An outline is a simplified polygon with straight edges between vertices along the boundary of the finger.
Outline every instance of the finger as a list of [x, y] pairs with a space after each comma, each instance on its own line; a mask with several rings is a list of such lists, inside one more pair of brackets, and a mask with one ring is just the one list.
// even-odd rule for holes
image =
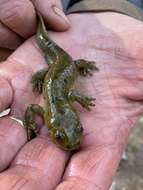
[[55, 187], [59, 182], [63, 173], [68, 156], [66, 153], [58, 148], [53, 144], [49, 142], [47, 138], [36, 138], [25, 145], [21, 150], [13, 162], [10, 168], [5, 172], [0, 175], [0, 189], [6, 189], [4, 190], [13, 189], [23, 189], [27, 190], [31, 189], [38, 190], [40, 189], [45, 190], [50, 190], [55, 188]]
[[0, 48], [0, 62], [5, 61], [7, 58], [13, 51], [9, 49], [4, 48]]
[[65, 14], [64, 15], [63, 9], [61, 3], [61, 1], [59, 0], [32, 0], [32, 1], [36, 8], [41, 14], [43, 16], [48, 27], [49, 28], [51, 28], [57, 31], [63, 31], [69, 28], [69, 21]]
[[8, 167], [8, 166], [15, 156], [17, 152], [26, 141], [27, 137], [26, 138], [26, 134], [24, 130], [19, 123], [8, 117], [2, 117], [4, 118], [0, 118], [0, 171], [2, 171], [6, 168]]
[[66, 190], [68, 189], [73, 190], [77, 189], [84, 190], [88, 189], [89, 190], [105, 190], [109, 189], [112, 180], [118, 165], [120, 158], [121, 155], [116, 147], [112, 147], [108, 146], [103, 148], [103, 147], [96, 149], [94, 149], [83, 151], [73, 156], [73, 157], [70, 162], [68, 169], [67, 169], [64, 177], [64, 181], [55, 189], [58, 190]]
[[[12, 101], [13, 96], [13, 92], [11, 86], [8, 81], [0, 77], [0, 89], [1, 87], [0, 94], [0, 112], [4, 110], [9, 107]], [[0, 70], [0, 74], [2, 71], [3, 70]]]
[[36, 26], [36, 15], [33, 4], [32, 4], [30, 0], [15, 0], [11, 1], [5, 0], [1, 0], [0, 3], [0, 21], [9, 28], [13, 31], [20, 35], [22, 37], [26, 38], [33, 34], [35, 32]]
[[22, 38], [21, 38], [15, 33], [9, 29], [1, 23], [0, 24], [0, 47], [4, 48], [13, 49], [11, 50], [15, 49], [23, 42]]

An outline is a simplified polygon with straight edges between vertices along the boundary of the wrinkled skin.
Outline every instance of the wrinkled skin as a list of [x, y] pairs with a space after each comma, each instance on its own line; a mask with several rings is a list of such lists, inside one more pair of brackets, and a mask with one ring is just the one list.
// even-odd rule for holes
[[[38, 190], [49, 190], [53, 189], [60, 190], [74, 189], [81, 190], [108, 190], [118, 165], [123, 150], [127, 142], [128, 136], [137, 118], [142, 114], [143, 110], [142, 100], [143, 98], [143, 87], [142, 83], [143, 77], [143, 57], [142, 53], [143, 45], [143, 39], [142, 35], [143, 29], [143, 23], [127, 16], [115, 13], [102, 13], [98, 14], [92, 13], [90, 14], [74, 14], [69, 16], [72, 28], [68, 32], [62, 33], [50, 33], [51, 38], [72, 55], [75, 59], [83, 57], [89, 60], [95, 60], [100, 71], [89, 78], [79, 80], [78, 89], [84, 92], [89, 92], [89, 95], [96, 97], [96, 107], [90, 112], [85, 111], [79, 107], [81, 121], [84, 125], [84, 139], [80, 150], [72, 155], [72, 156], [58, 148], [50, 141], [46, 135], [47, 131], [45, 129], [41, 130], [41, 136], [26, 144], [26, 135], [24, 129], [15, 121], [7, 117], [0, 119], [0, 156], [1, 154], [0, 165], [1, 171], [3, 171], [0, 175], [0, 189], [7, 189]], [[7, 106], [11, 105], [14, 114], [21, 116], [29, 103], [38, 103], [42, 105], [42, 98], [37, 95], [32, 93], [31, 85], [29, 81], [33, 73], [46, 66], [44, 58], [33, 38], [19, 48], [4, 64], [0, 66], [0, 82], [2, 91], [0, 93], [0, 109], [4, 110]], [[8, 169], [5, 168], [10, 165]]]

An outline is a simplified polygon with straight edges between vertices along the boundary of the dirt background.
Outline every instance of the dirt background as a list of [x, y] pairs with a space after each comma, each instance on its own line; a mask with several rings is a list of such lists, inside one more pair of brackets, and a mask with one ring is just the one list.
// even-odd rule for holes
[[120, 163], [117, 173], [110, 189], [111, 190], [143, 190], [143, 117], [141, 117], [136, 124], [136, 125], [130, 136], [128, 146], [125, 153], [124, 154], [123, 158]]

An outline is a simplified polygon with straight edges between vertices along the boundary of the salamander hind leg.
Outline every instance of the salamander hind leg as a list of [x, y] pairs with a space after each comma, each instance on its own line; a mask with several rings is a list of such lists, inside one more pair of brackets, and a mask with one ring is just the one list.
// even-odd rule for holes
[[89, 108], [96, 105], [92, 102], [95, 101], [95, 98], [90, 97], [83, 95], [78, 92], [74, 90], [72, 90], [69, 94], [69, 100], [72, 101], [76, 101], [83, 107], [90, 111], [91, 109]]
[[25, 128], [27, 132], [27, 136], [28, 140], [30, 140], [37, 136], [38, 134], [38, 127], [35, 121], [34, 122], [35, 116], [36, 114], [37, 116], [37, 114], [41, 116], [43, 116], [44, 112], [43, 108], [40, 106], [36, 104], [30, 104], [32, 105], [28, 106], [27, 110], [26, 110], [23, 123]]
[[98, 69], [95, 64], [96, 63], [92, 61], [88, 61], [83, 59], [78, 59], [80, 60], [75, 60], [74, 62], [81, 76], [82, 75], [83, 76], [92, 75], [92, 71], [94, 70], [98, 70]]
[[32, 77], [31, 84], [32, 82], [33, 91], [38, 91], [36, 92], [42, 93], [42, 89], [44, 81], [44, 79], [48, 71], [48, 68], [44, 69], [43, 69], [35, 73]]

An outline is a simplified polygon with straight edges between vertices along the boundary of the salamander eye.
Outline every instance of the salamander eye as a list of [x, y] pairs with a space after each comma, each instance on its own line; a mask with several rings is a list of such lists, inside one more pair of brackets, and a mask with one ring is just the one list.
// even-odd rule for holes
[[64, 133], [60, 132], [61, 131], [56, 131], [55, 136], [56, 140], [60, 141], [64, 140], [65, 136]]
[[82, 126], [78, 127], [76, 129], [77, 134], [78, 133], [82, 133], [84, 129], [83, 128]]

